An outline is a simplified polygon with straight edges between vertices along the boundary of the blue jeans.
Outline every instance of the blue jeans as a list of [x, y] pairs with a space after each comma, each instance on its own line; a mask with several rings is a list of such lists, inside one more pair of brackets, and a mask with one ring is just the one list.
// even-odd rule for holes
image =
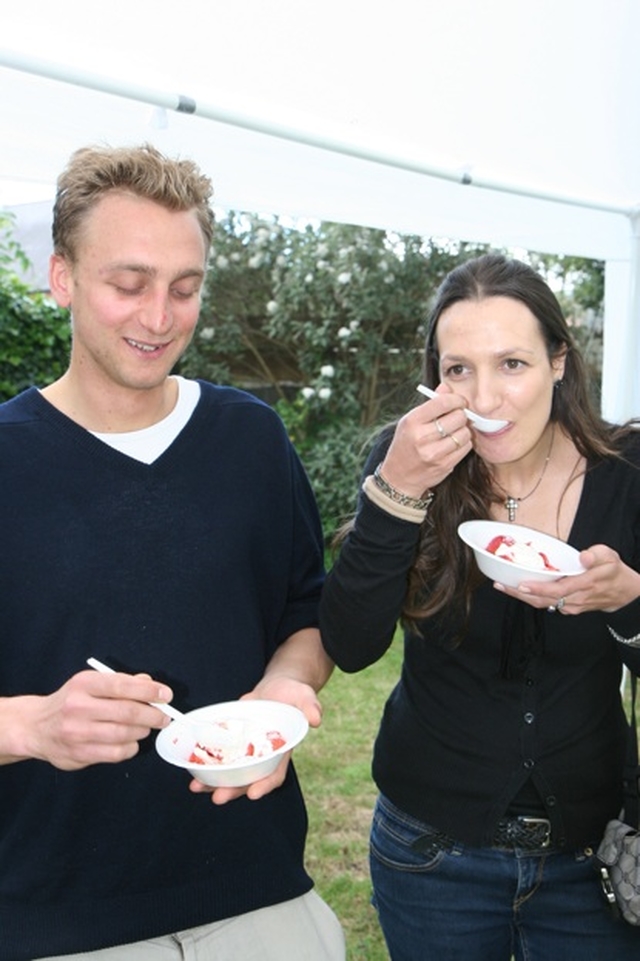
[[[377, 800], [371, 832], [370, 868], [374, 891], [373, 899], [392, 961], [527, 961], [640, 961], [640, 929], [612, 917], [601, 889], [592, 847], [566, 854], [556, 851], [485, 848], [471, 848], [457, 842], [442, 841], [432, 827], [402, 812], [383, 796]], [[411, 847], [420, 838], [420, 852]]]

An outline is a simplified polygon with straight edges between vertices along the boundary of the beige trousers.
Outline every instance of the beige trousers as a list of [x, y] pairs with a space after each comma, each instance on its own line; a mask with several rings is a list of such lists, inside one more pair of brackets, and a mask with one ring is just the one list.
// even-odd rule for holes
[[345, 961], [345, 942], [341, 926], [332, 910], [313, 890], [302, 897], [273, 906], [188, 930], [150, 940], [91, 952], [47, 958], [41, 961], [121, 961], [293, 961]]

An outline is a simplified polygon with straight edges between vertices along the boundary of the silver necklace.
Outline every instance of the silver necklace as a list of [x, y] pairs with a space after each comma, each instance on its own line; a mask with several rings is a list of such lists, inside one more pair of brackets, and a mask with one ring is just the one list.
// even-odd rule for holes
[[542, 468], [541, 473], [533, 488], [527, 494], [520, 497], [514, 497], [507, 492], [502, 488], [502, 493], [506, 494], [506, 498], [504, 502], [504, 506], [508, 513], [508, 521], [513, 523], [516, 519], [516, 512], [520, 503], [526, 500], [534, 494], [540, 485], [544, 476], [551, 456], [555, 433], [555, 429], [552, 429], [551, 439], [548, 452]]

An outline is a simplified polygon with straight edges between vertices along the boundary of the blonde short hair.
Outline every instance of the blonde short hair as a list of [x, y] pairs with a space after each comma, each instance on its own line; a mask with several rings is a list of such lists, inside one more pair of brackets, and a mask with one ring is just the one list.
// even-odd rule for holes
[[78, 236], [85, 218], [104, 195], [110, 191], [121, 191], [152, 200], [172, 211], [195, 210], [208, 253], [213, 233], [213, 212], [210, 206], [213, 189], [210, 179], [202, 173], [193, 161], [168, 158], [149, 143], [138, 146], [126, 147], [91, 146], [81, 148], [73, 153], [67, 166], [58, 178], [52, 230], [54, 251], [72, 263], [76, 261]]

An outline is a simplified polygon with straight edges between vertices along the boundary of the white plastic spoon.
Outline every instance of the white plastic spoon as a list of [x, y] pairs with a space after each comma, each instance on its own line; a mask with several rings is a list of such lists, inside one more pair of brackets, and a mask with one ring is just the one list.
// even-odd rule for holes
[[[189, 732], [188, 736], [197, 744], [202, 741], [206, 744], [208, 735], [212, 727], [215, 727], [215, 745], [227, 745], [236, 743], [237, 735], [228, 730], [221, 724], [214, 720], [205, 720], [192, 718], [168, 704], [159, 702], [146, 702], [168, 716], [174, 721], [182, 721], [181, 733]], [[97, 659], [90, 656], [87, 660], [87, 664], [98, 672], [111, 674], [116, 672], [111, 668]]]
[[[481, 432], [488, 433], [496, 432], [506, 426], [510, 422], [503, 420], [485, 418], [466, 408], [463, 408], [465, 415]], [[435, 391], [421, 384], [416, 388], [419, 392], [432, 399], [439, 396]]]
[[[148, 702], [154, 707], [158, 709], [170, 717], [175, 720], [188, 720], [185, 714], [168, 704], [157, 702]], [[96, 659], [91, 657], [87, 659], [87, 664], [98, 672], [105, 673], [116, 673], [113, 669]], [[194, 722], [187, 721], [192, 724]]]
[[[227, 731], [220, 725], [215, 722], [207, 720], [196, 720], [181, 712], [169, 704], [158, 702], [146, 702], [168, 716], [173, 720], [179, 720], [186, 724], [190, 728], [197, 732], [210, 727], [215, 723], [216, 731], [217, 742], [228, 741], [232, 739], [232, 733]], [[116, 673], [113, 669], [95, 658], [91, 657], [87, 659], [87, 664], [97, 671], [103, 673]]]

